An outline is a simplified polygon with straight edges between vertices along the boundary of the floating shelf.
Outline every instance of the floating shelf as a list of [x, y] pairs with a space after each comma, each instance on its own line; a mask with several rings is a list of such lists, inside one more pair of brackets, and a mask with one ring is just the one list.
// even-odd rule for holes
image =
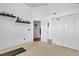
[[15, 22], [22, 23], [30, 24], [30, 22], [26, 21], [17, 21]]
[[9, 17], [15, 18], [17, 17], [12, 14], [7, 13], [3, 12], [1, 13], [0, 14], [1, 15]]
[[16, 22], [21, 23], [31, 24], [29, 23], [31, 22], [27, 21], [21, 20], [18, 16]]

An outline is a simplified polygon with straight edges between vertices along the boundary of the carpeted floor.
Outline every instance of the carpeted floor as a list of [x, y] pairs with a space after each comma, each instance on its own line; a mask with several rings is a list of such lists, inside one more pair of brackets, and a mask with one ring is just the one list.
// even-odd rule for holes
[[0, 49], [0, 54], [6, 52], [13, 50], [17, 48], [23, 47], [23, 48], [27, 50], [27, 51], [24, 52], [17, 55], [18, 56], [79, 56], [79, 51], [74, 50], [72, 49], [61, 47], [57, 45], [53, 44], [52, 45], [42, 42], [30, 42], [28, 43], [27, 43], [20, 45], [9, 48], [8, 48], [1, 50]]

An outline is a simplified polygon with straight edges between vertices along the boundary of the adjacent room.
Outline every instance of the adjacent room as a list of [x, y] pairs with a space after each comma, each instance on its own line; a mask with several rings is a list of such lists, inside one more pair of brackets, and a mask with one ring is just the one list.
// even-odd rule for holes
[[0, 3], [0, 56], [79, 56], [79, 3]]

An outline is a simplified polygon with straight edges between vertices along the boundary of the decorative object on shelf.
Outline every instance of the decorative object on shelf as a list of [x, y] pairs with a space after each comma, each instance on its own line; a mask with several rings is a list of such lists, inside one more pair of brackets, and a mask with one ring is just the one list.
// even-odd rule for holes
[[17, 18], [16, 22], [23, 23], [31, 24], [29, 23], [31, 22], [27, 21], [21, 20], [21, 18], [17, 17]]
[[10, 15], [13, 16], [13, 14]]
[[5, 14], [9, 15], [11, 14], [7, 13]]
[[17, 17], [12, 14], [7, 13], [3, 12], [1, 13], [0, 14], [1, 15], [6, 16], [14, 18], [15, 18]]
[[55, 14], [57, 13], [52, 13]]
[[5, 14], [5, 12], [2, 12], [2, 14]]

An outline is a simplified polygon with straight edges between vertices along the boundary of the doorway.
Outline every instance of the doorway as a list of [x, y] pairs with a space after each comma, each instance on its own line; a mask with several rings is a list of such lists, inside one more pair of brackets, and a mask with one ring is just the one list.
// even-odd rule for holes
[[41, 41], [41, 21], [33, 21], [33, 41]]

